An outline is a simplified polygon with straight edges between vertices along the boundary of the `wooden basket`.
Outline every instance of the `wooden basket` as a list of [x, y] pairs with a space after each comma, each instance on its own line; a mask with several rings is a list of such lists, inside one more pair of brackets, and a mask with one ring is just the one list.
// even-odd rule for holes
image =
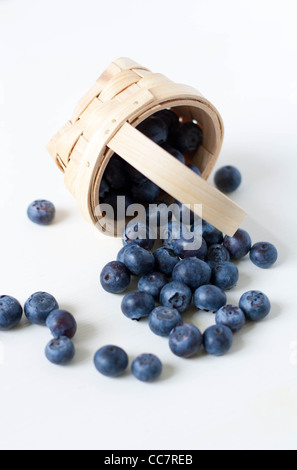
[[[70, 121], [54, 136], [48, 145], [49, 152], [65, 176], [65, 184], [76, 199], [79, 209], [86, 219], [100, 228], [96, 208], [99, 204], [99, 188], [103, 174], [112, 155], [116, 153], [175, 199], [184, 204], [203, 204], [203, 218], [225, 233], [232, 236], [241, 224], [246, 214], [241, 208], [216, 189], [206, 182], [217, 160], [223, 140], [223, 125], [221, 117], [213, 105], [192, 87], [175, 83], [161, 74], [152, 72], [127, 58], [121, 58], [111, 63], [91, 89], [79, 102]], [[158, 111], [167, 108], [174, 109], [183, 119], [197, 121], [203, 129], [204, 138], [203, 143], [196, 154], [192, 156], [192, 160], [200, 169], [203, 174], [201, 178], [171, 155], [134, 128], [148, 117]]]

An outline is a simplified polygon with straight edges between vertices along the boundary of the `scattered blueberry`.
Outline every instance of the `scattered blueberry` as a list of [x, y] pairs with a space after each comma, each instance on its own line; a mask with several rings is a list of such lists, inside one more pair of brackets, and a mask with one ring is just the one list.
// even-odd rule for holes
[[187, 358], [191, 357], [196, 354], [197, 354], [201, 347], [203, 342], [203, 337], [201, 333], [198, 328], [193, 325], [189, 324], [183, 324], [183, 325], [175, 327], [171, 332], [169, 336], [169, 346], [172, 352], [176, 355], [180, 357]]
[[145, 292], [131, 292], [126, 294], [123, 299], [121, 305], [121, 309], [125, 316], [133, 320], [140, 320], [141, 318], [148, 317], [151, 312], [155, 307], [155, 301], [152, 295]]
[[204, 260], [207, 254], [207, 245], [205, 241], [201, 236], [196, 233], [191, 233], [189, 239], [189, 236], [183, 236], [173, 241], [172, 246], [174, 253], [182, 259], [190, 257], [196, 257], [202, 260]]
[[139, 245], [131, 244], [124, 253], [124, 263], [128, 270], [135, 275], [139, 275], [139, 276], [147, 274], [153, 272], [155, 265], [155, 259], [152, 253], [143, 248]]
[[192, 299], [192, 294], [191, 290], [187, 285], [182, 282], [172, 281], [164, 286], [160, 294], [160, 302], [163, 306], [177, 309], [181, 314], [188, 309], [191, 303]]
[[168, 248], [164, 247], [160, 247], [153, 253], [155, 260], [155, 266], [156, 270], [162, 273], [167, 277], [171, 277], [174, 268], [177, 264], [180, 261], [178, 256], [176, 256], [174, 252]]
[[149, 326], [152, 331], [157, 335], [165, 337], [169, 335], [173, 328], [184, 323], [181, 314], [176, 309], [162, 306], [159, 306], [153, 310], [150, 314], [149, 319]]
[[201, 286], [210, 282], [211, 276], [211, 269], [208, 264], [201, 260], [197, 258], [185, 258], [178, 263], [173, 269], [172, 278], [174, 281], [181, 282], [187, 285], [190, 289], [194, 290]]
[[48, 225], [52, 223], [55, 217], [56, 210], [54, 204], [49, 201], [45, 200], [36, 200], [30, 204], [27, 210], [27, 214], [29, 219], [34, 223], [41, 225]]
[[118, 253], [117, 257], [117, 261], [122, 262], [120, 263], [124, 263], [124, 254], [127, 249], [130, 245], [130, 244], [123, 246]]
[[111, 345], [106, 345], [99, 349], [96, 353], [94, 357], [94, 364], [96, 368], [99, 372], [105, 376], [110, 377], [117, 377], [123, 374], [126, 369], [127, 369], [129, 361], [127, 353], [121, 348], [117, 346]]
[[195, 291], [193, 299], [194, 299], [194, 305], [200, 310], [216, 312], [217, 311], [226, 304], [227, 300], [227, 296], [223, 290], [216, 286], [208, 284], [209, 285], [202, 285]]
[[230, 262], [223, 262], [215, 265], [212, 269], [211, 283], [224, 290], [229, 290], [236, 286], [239, 278], [239, 274], [238, 269], [236, 265]]
[[161, 201], [157, 201], [153, 204], [150, 204], [146, 209], [146, 223], [155, 229], [155, 228], [167, 226], [169, 221], [170, 223], [172, 218], [172, 213], [169, 208], [169, 204], [165, 202]]
[[45, 292], [37, 292], [32, 294], [25, 303], [24, 310], [26, 316], [29, 321], [34, 324], [39, 325], [45, 325], [48, 317], [51, 312], [59, 308], [58, 302], [56, 300], [52, 295]]
[[179, 125], [174, 136], [174, 142], [177, 148], [181, 151], [193, 151], [198, 149], [202, 143], [203, 139], [203, 133], [201, 129], [198, 125], [193, 122], [186, 122]]
[[192, 226], [191, 230], [195, 233], [201, 234], [208, 246], [210, 246], [216, 244], [222, 244], [223, 242], [223, 237], [224, 239], [222, 232], [217, 229], [212, 225], [203, 219], [201, 224], [199, 220], [198, 221], [198, 222]]
[[216, 266], [216, 264], [228, 261], [229, 263], [230, 259], [230, 255], [227, 249], [222, 245], [218, 244], [214, 244], [209, 247], [206, 258], [206, 261], [212, 268]]
[[141, 354], [133, 361], [131, 370], [134, 377], [141, 381], [146, 382], [152, 382], [159, 378], [162, 372], [162, 364], [159, 358], [152, 354]]
[[23, 311], [21, 304], [14, 298], [3, 294], [0, 298], [0, 330], [5, 331], [9, 330], [15, 327], [20, 321], [22, 317]]
[[130, 244], [136, 244], [148, 250], [152, 249], [155, 243], [156, 237], [154, 230], [145, 223], [140, 221], [135, 222], [129, 222], [125, 228], [122, 239], [124, 246]]
[[270, 268], [276, 261], [278, 257], [278, 253], [276, 248], [273, 244], [266, 242], [258, 242], [252, 246], [251, 250], [249, 255], [252, 262], [258, 267], [264, 269]]
[[240, 186], [242, 179], [240, 171], [233, 166], [229, 165], [221, 168], [216, 172], [214, 180], [216, 185], [219, 190], [225, 193], [230, 193], [236, 190]]
[[47, 345], [45, 350], [45, 354], [48, 360], [52, 363], [56, 365], [65, 365], [72, 361], [75, 355], [75, 349], [72, 341], [67, 337], [64, 336], [52, 339]]
[[147, 137], [153, 141], [158, 144], [162, 144], [166, 142], [168, 135], [168, 128], [164, 121], [158, 117], [154, 116], [151, 116], [137, 126], [137, 129]]
[[248, 320], [257, 322], [262, 320], [269, 314], [271, 309], [271, 305], [269, 299], [263, 292], [256, 290], [245, 292], [240, 299], [239, 305]]
[[251, 238], [247, 231], [242, 229], [238, 229], [236, 233], [235, 233], [233, 237], [225, 236], [223, 243], [226, 249], [229, 251], [231, 259], [236, 260], [240, 259], [247, 255], [251, 249], [252, 243]]
[[158, 300], [160, 296], [160, 293], [162, 289], [168, 282], [167, 278], [166, 277], [163, 273], [159, 272], [154, 272], [149, 274], [143, 275], [140, 279], [138, 283], [138, 290], [141, 292], [146, 292], [150, 294], [156, 299]]
[[231, 304], [223, 306], [217, 313], [216, 316], [216, 323], [219, 325], [223, 325], [229, 327], [233, 333], [237, 332], [242, 329], [246, 321], [244, 313], [238, 306], [230, 305]]
[[183, 236], [184, 237], [188, 236], [190, 238], [189, 230], [185, 224], [175, 221], [171, 221], [165, 226], [161, 228], [160, 238], [162, 239], [163, 243], [164, 246], [172, 250], [173, 248], [173, 241]]
[[105, 266], [101, 272], [100, 277], [100, 281], [103, 289], [110, 293], [114, 293], [116, 294], [124, 292], [126, 290], [130, 283], [131, 278], [130, 273], [126, 266], [123, 262], [117, 261], [112, 261]]
[[58, 309], [51, 312], [47, 318], [46, 322], [46, 326], [50, 329], [51, 332], [54, 337], [67, 337], [71, 339], [75, 336], [77, 329], [77, 324], [75, 319], [72, 314], [67, 311], [60, 309]]
[[131, 194], [134, 200], [138, 203], [147, 203], [151, 204], [155, 202], [158, 198], [161, 192], [161, 190], [159, 186], [158, 186], [150, 180], [146, 179], [140, 184], [133, 184], [131, 188]]
[[222, 325], [215, 325], [210, 327], [204, 332], [203, 339], [203, 343], [205, 351], [209, 354], [216, 356], [221, 356], [227, 353], [231, 349], [233, 342], [233, 335], [231, 330], [229, 327]]

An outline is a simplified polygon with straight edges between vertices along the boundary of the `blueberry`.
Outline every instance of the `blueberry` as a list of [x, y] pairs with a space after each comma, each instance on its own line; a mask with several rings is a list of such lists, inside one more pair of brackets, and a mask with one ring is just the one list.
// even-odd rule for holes
[[67, 337], [64, 336], [52, 339], [47, 345], [45, 350], [45, 354], [48, 360], [52, 363], [56, 365], [65, 365], [72, 361], [75, 355], [75, 349], [72, 341]]
[[216, 244], [222, 244], [223, 242], [223, 233], [205, 220], [202, 220], [202, 224], [198, 223], [194, 224], [191, 229], [194, 233], [197, 233], [202, 235], [208, 246], [210, 246]]
[[117, 261], [122, 262], [120, 263], [124, 263], [124, 254], [127, 249], [130, 245], [126, 245], [121, 248], [121, 249], [118, 253], [117, 257]]
[[222, 325], [215, 325], [210, 327], [204, 332], [203, 339], [203, 343], [205, 351], [209, 354], [216, 356], [221, 356], [227, 353], [231, 349], [233, 342], [233, 335], [231, 330], [229, 327]]
[[194, 151], [198, 149], [202, 143], [203, 139], [203, 133], [201, 129], [198, 125], [193, 122], [187, 122], [180, 124], [174, 135], [174, 142], [177, 148], [181, 151]]
[[27, 214], [29, 219], [34, 223], [41, 225], [48, 225], [52, 223], [55, 217], [55, 208], [54, 204], [49, 201], [45, 200], [36, 200], [30, 204], [27, 210]]
[[230, 260], [230, 255], [227, 249], [222, 245], [218, 244], [214, 244], [209, 247], [206, 258], [206, 262], [213, 268], [216, 264], [224, 262], [229, 262]]
[[266, 317], [269, 313], [271, 309], [271, 305], [269, 300], [267, 296], [263, 292], [256, 290], [245, 292], [240, 299], [239, 306], [243, 311], [247, 319], [251, 321], [260, 321]]
[[140, 279], [138, 283], [138, 290], [141, 292], [146, 292], [150, 294], [156, 299], [158, 300], [162, 289], [168, 282], [168, 281], [165, 275], [160, 272], [154, 272], [149, 274], [143, 275]]
[[171, 223], [172, 217], [172, 213], [169, 208], [169, 204], [163, 201], [157, 201], [153, 204], [150, 204], [146, 209], [146, 222], [150, 227], [157, 228], [167, 226], [170, 221]]
[[159, 111], [152, 116], [159, 118], [166, 124], [169, 134], [176, 130], [179, 125], [179, 118], [177, 114], [173, 111], [168, 109], [164, 109], [164, 110]]
[[19, 302], [14, 298], [3, 294], [0, 298], [0, 330], [3, 331], [9, 330], [15, 327], [20, 321], [22, 317], [23, 309]]
[[134, 377], [141, 381], [146, 382], [152, 382], [159, 378], [162, 372], [162, 364], [159, 358], [152, 354], [141, 354], [133, 361], [131, 369]]
[[126, 266], [123, 262], [117, 261], [112, 261], [107, 264], [102, 270], [100, 276], [100, 281], [102, 286], [104, 290], [110, 293], [114, 293], [116, 294], [124, 292], [126, 290], [130, 283], [131, 278], [130, 273]]
[[140, 172], [130, 165], [127, 164], [126, 169], [126, 173], [131, 182], [135, 184], [141, 184], [148, 179]]
[[96, 368], [99, 372], [105, 376], [110, 377], [117, 377], [123, 374], [126, 369], [127, 369], [129, 361], [127, 353], [121, 348], [117, 346], [111, 345], [106, 345], [101, 348], [95, 353], [94, 360], [94, 364]]
[[179, 257], [176, 256], [173, 251], [165, 247], [161, 247], [156, 250], [153, 254], [155, 259], [155, 268], [162, 273], [167, 277], [171, 277], [172, 276], [172, 272], [174, 268], [179, 261]]
[[163, 306], [177, 309], [181, 314], [188, 309], [191, 303], [192, 298], [192, 294], [191, 290], [187, 285], [182, 282], [172, 281], [164, 286], [160, 294], [160, 302]]
[[230, 193], [236, 190], [240, 186], [242, 179], [240, 171], [233, 166], [229, 165], [221, 168], [216, 172], [214, 180], [215, 184], [219, 190], [225, 193]]
[[251, 250], [249, 255], [251, 260], [256, 266], [261, 268], [266, 269], [272, 266], [276, 261], [278, 257], [278, 253], [276, 248], [273, 244], [266, 242], [258, 242], [252, 246]]
[[142, 318], [148, 317], [151, 312], [155, 307], [155, 301], [152, 295], [145, 292], [130, 292], [124, 296], [121, 306], [122, 311], [125, 316], [133, 320], [139, 320]]
[[213, 285], [207, 284], [209, 285], [203, 285], [198, 288], [195, 292], [193, 297], [196, 308], [202, 310], [215, 312], [225, 305], [227, 301], [227, 297], [224, 291], [218, 287]]
[[183, 154], [177, 149], [176, 149], [169, 144], [167, 142], [162, 145], [162, 148], [172, 155], [173, 156], [183, 164], [185, 164], [185, 158]]
[[140, 276], [153, 272], [155, 265], [155, 259], [152, 253], [146, 250], [138, 245], [131, 244], [126, 250], [124, 254], [124, 264], [132, 274]]
[[187, 358], [191, 357], [196, 354], [200, 350], [203, 341], [203, 337], [201, 333], [198, 328], [193, 325], [189, 324], [183, 324], [183, 325], [175, 327], [171, 332], [169, 336], [169, 346], [172, 352], [176, 355], [180, 357]]
[[159, 306], [153, 310], [150, 314], [149, 319], [149, 326], [152, 332], [157, 335], [165, 337], [169, 335], [173, 328], [184, 323], [181, 314], [176, 309], [162, 306]]
[[238, 229], [236, 233], [235, 233], [233, 237], [225, 236], [223, 243], [226, 249], [229, 251], [231, 259], [237, 260], [242, 258], [249, 253], [250, 249], [251, 249], [252, 243], [250, 236], [247, 231], [242, 229]]
[[238, 269], [233, 263], [229, 262], [223, 262], [215, 265], [212, 269], [211, 283], [224, 290], [229, 290], [236, 286], [239, 278], [239, 274]]
[[216, 323], [219, 325], [223, 325], [229, 327], [233, 333], [237, 332], [242, 329], [245, 323], [245, 316], [243, 311], [238, 306], [230, 305], [230, 304], [224, 306], [217, 311], [216, 316]]
[[126, 164], [124, 160], [118, 155], [114, 154], [111, 158], [108, 164], [104, 173], [104, 178], [107, 183], [111, 189], [117, 192], [125, 190], [127, 186], [126, 168]]
[[168, 128], [164, 121], [158, 117], [151, 116], [137, 126], [137, 129], [147, 137], [156, 143], [159, 144], [166, 142], [168, 135]]
[[77, 329], [77, 324], [75, 319], [72, 314], [67, 311], [60, 309], [58, 309], [51, 312], [47, 318], [46, 322], [46, 326], [50, 329], [51, 332], [54, 337], [59, 337], [63, 336], [67, 337], [71, 339], [75, 336]]
[[52, 295], [45, 292], [36, 292], [28, 298], [28, 299], [25, 303], [24, 309], [26, 317], [31, 323], [39, 325], [45, 325], [47, 318], [52, 311], [58, 309], [59, 306], [56, 300]]
[[110, 192], [110, 188], [105, 178], [102, 178], [99, 191], [99, 199], [101, 202], [101, 199], [106, 197], [109, 193]]
[[176, 219], [186, 225], [193, 225], [195, 221], [200, 220], [200, 217], [187, 207], [180, 202], [176, 200], [174, 202], [173, 209], [173, 213]]
[[152, 249], [155, 243], [156, 237], [154, 230], [145, 223], [140, 221], [129, 222], [125, 228], [122, 239], [124, 245], [132, 244], [136, 244], [148, 250]]
[[199, 168], [195, 165], [191, 164], [187, 164], [187, 167], [193, 171], [199, 176], [201, 176], [201, 172]]
[[189, 231], [186, 225], [182, 223], [175, 221], [171, 221], [165, 226], [161, 228], [160, 237], [163, 241], [163, 245], [168, 248], [172, 250], [173, 248], [173, 241], [176, 239], [180, 238], [182, 236], [186, 237], [188, 235], [189, 239], [190, 238]]
[[151, 204], [155, 202], [158, 198], [161, 192], [161, 189], [154, 183], [148, 179], [146, 179], [140, 184], [133, 184], [131, 188], [131, 194], [133, 198], [138, 204], [145, 203]]
[[211, 278], [211, 268], [203, 261], [199, 259], [195, 258], [186, 258], [182, 260], [174, 267], [172, 275], [172, 279], [178, 282], [182, 282], [187, 285], [190, 289], [194, 290], [201, 286], [209, 283]]
[[189, 237], [185, 237], [183, 236], [173, 241], [172, 246], [174, 253], [182, 259], [190, 257], [196, 257], [203, 260], [205, 259], [207, 252], [207, 246], [205, 241], [199, 234], [194, 233]]

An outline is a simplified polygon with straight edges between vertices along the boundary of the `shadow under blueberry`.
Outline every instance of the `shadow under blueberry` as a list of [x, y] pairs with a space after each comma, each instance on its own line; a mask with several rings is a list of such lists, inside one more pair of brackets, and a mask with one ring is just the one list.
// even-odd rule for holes
[[51, 225], [56, 225], [63, 222], [70, 217], [70, 212], [64, 209], [60, 209], [56, 211], [55, 217]]

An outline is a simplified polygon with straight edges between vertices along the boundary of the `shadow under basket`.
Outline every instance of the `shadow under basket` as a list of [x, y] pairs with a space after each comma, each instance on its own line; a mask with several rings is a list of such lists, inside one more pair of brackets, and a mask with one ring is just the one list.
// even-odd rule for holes
[[[216, 163], [223, 141], [223, 122], [216, 108], [196, 90], [189, 86], [175, 83], [160, 73], [155, 73], [127, 58], [121, 58], [111, 63], [89, 91], [79, 102], [71, 118], [52, 139], [48, 145], [48, 150], [60, 169], [65, 175], [65, 184], [75, 198], [82, 215], [90, 222], [107, 235], [117, 236], [122, 235], [122, 228], [118, 233], [114, 229], [114, 224], [106, 224], [106, 216], [100, 211], [99, 188], [106, 168], [114, 152], [157, 185], [174, 200], [188, 205], [201, 216], [201, 204], [204, 219], [226, 234], [232, 236], [239, 227], [246, 215], [244, 210], [211, 185], [206, 182]], [[150, 116], [164, 109], [171, 109], [179, 116], [181, 121], [194, 121], [203, 129], [203, 142], [197, 151], [187, 155], [188, 160], [200, 169], [202, 178], [136, 129], [139, 124]]]

